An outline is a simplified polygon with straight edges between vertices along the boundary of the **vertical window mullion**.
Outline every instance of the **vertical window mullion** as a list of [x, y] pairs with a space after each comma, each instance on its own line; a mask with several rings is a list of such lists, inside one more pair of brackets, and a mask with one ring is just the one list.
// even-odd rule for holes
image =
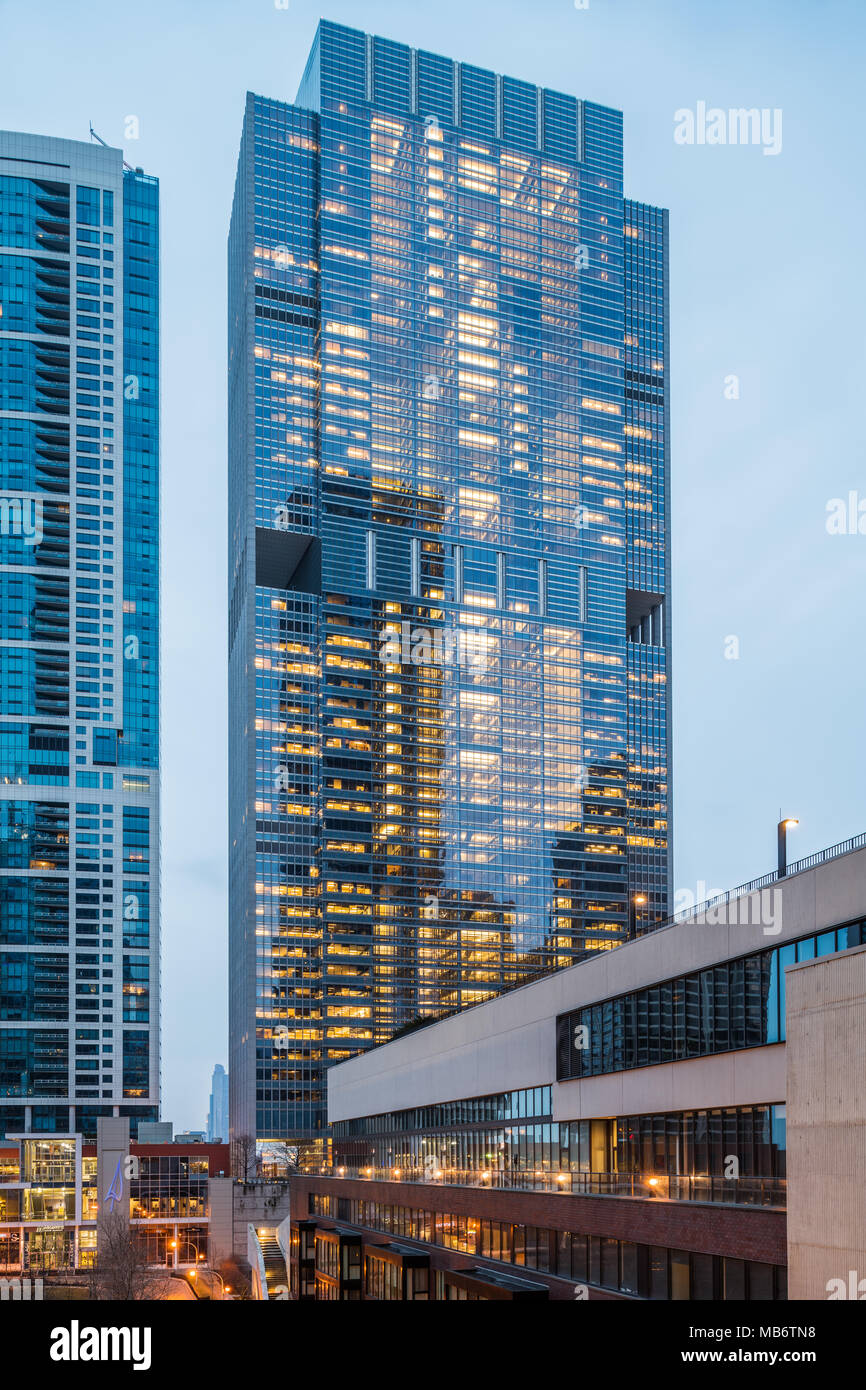
[[375, 591], [377, 577], [376, 573], [377, 565], [377, 556], [376, 533], [369, 529], [366, 534], [366, 589]]
[[497, 608], [505, 610], [506, 604], [507, 574], [507, 559], [504, 552], [498, 552], [496, 558], [496, 581], [497, 595], [496, 600]]
[[410, 590], [413, 597], [421, 597], [421, 542], [419, 537], [413, 537], [410, 543]]

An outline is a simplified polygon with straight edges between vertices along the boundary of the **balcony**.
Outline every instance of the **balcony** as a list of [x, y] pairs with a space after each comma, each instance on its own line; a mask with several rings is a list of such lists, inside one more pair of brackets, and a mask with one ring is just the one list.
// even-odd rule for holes
[[739, 1206], [786, 1209], [786, 1182], [783, 1178], [750, 1176], [731, 1179], [717, 1176], [555, 1171], [540, 1170], [519, 1172], [446, 1168], [429, 1170], [395, 1167], [386, 1168], [364, 1167], [322, 1168], [323, 1175], [339, 1178], [383, 1182], [422, 1184], [426, 1186], [458, 1186], [498, 1190], [531, 1191], [579, 1196], [624, 1197], [651, 1201], [700, 1202]]

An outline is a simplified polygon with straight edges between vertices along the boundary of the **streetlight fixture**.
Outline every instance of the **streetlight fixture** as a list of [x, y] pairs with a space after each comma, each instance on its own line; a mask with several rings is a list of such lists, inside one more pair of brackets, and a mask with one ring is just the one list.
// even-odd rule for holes
[[203, 1261], [205, 1257], [200, 1251], [195, 1241], [193, 1241], [187, 1234], [185, 1236], [186, 1245], [195, 1251], [195, 1257], [196, 1265], [199, 1261]]
[[799, 825], [799, 820], [795, 818], [786, 818], [779, 821], [777, 829], [778, 864], [778, 878], [786, 877], [787, 869], [787, 831]]
[[[221, 1297], [225, 1299], [227, 1287], [221, 1274], [211, 1266], [205, 1266], [206, 1254], [200, 1251], [196, 1242], [186, 1235], [186, 1244], [192, 1247], [196, 1255], [196, 1265], [188, 1271], [191, 1280], [196, 1280], [199, 1264], [201, 1264], [203, 1273], [206, 1267], [208, 1273], [220, 1281]], [[177, 1241], [171, 1241], [172, 1248], [177, 1248]], [[263, 1236], [266, 1232], [263, 1230], [258, 1233]], [[212, 1285], [210, 1297], [213, 1298]]]
[[638, 893], [632, 895], [629, 905], [629, 939], [635, 939], [637, 932], [638, 908], [646, 904], [648, 898], [643, 894]]

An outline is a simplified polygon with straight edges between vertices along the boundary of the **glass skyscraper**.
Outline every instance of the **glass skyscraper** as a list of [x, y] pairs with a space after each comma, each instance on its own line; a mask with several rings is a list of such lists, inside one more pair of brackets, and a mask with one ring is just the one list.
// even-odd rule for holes
[[248, 95], [229, 243], [229, 426], [231, 1123], [234, 1136], [325, 1141], [325, 1069], [419, 1020], [455, 1010], [612, 946], [666, 916], [669, 892], [667, 213], [622, 198], [622, 117], [618, 111], [322, 21], [295, 104]]
[[228, 1116], [228, 1092], [229, 1088], [228, 1075], [221, 1064], [216, 1064], [213, 1072], [207, 1124], [207, 1138], [209, 1142], [228, 1142], [229, 1129]]
[[0, 131], [0, 839], [0, 1134], [80, 1132], [94, 1139], [98, 1116], [156, 1119], [159, 1095], [158, 980], [159, 526], [159, 334], [158, 185], [156, 179], [125, 167], [119, 149]]

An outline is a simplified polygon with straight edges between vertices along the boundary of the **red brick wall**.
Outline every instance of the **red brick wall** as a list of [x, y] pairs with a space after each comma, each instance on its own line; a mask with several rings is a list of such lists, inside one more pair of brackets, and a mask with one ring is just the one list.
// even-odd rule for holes
[[691, 1202], [497, 1190], [451, 1186], [308, 1177], [292, 1180], [292, 1217], [307, 1215], [309, 1190], [345, 1197], [469, 1215], [486, 1220], [507, 1221], [699, 1252], [781, 1265], [786, 1263], [786, 1216], [784, 1211]]

